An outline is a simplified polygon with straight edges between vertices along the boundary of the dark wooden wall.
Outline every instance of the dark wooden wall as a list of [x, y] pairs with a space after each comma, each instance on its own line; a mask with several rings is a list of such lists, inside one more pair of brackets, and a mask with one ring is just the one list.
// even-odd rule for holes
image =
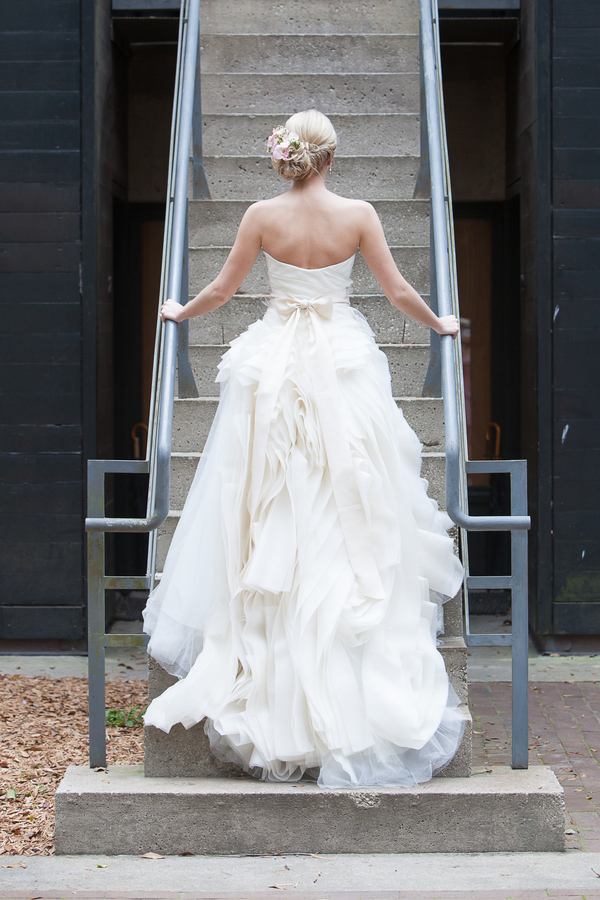
[[0, 342], [0, 638], [80, 638], [83, 633], [83, 554], [82, 377], [82, 317], [80, 287], [81, 200], [80, 130], [80, 0], [4, 0], [0, 5], [0, 241]]
[[600, 634], [600, 205], [600, 4], [595, 0], [553, 0], [552, 71], [553, 228], [552, 237], [554, 291], [553, 304], [553, 399], [554, 589], [553, 630], [555, 634]]

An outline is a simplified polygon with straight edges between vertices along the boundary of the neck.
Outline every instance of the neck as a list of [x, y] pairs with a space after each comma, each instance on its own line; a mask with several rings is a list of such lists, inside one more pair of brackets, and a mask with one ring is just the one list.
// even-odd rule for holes
[[315, 172], [305, 179], [301, 181], [294, 181], [291, 189], [295, 194], [308, 196], [328, 190], [325, 183], [326, 167], [319, 172]]

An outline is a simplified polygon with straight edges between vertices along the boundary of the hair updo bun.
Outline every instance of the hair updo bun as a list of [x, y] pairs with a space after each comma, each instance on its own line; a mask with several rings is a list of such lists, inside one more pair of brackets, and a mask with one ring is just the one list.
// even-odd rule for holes
[[279, 159], [273, 158], [272, 162], [277, 174], [286, 180], [293, 180], [302, 181], [314, 173], [319, 172], [329, 163], [333, 156], [337, 147], [337, 137], [331, 121], [323, 114], [315, 109], [311, 109], [294, 114], [285, 122], [285, 127], [288, 132], [296, 133], [302, 143], [299, 149], [290, 151], [288, 158]]

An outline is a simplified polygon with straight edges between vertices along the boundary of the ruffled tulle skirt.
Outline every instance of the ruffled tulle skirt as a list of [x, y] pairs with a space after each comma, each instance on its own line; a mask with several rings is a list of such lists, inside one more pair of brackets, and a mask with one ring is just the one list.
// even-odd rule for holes
[[364, 318], [347, 304], [336, 304], [331, 320], [322, 321], [333, 359], [351, 456], [384, 596], [376, 600], [360, 594], [340, 523], [309, 365], [311, 335], [309, 318], [300, 315], [270, 421], [261, 485], [251, 482], [257, 387], [286, 324], [273, 308], [233, 343], [220, 364], [221, 401], [159, 583], [145, 610], [145, 631], [151, 635], [149, 653], [168, 671], [182, 679], [150, 704], [144, 721], [167, 732], [180, 721], [187, 729], [205, 718], [214, 753], [263, 778], [282, 781], [317, 777], [323, 786], [408, 785], [424, 781], [451, 760], [461, 740], [464, 721], [436, 645], [440, 601], [457, 594], [463, 574], [447, 532], [451, 521], [426, 494], [427, 483], [420, 477], [420, 444], [392, 397], [388, 364]]

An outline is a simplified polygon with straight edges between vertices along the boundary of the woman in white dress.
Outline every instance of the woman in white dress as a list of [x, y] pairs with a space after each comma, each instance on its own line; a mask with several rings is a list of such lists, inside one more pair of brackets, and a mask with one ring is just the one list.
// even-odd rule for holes
[[458, 334], [456, 317], [437, 317], [397, 270], [375, 210], [368, 202], [341, 198], [326, 189], [325, 178], [337, 145], [332, 122], [314, 109], [292, 116], [267, 142], [278, 174], [293, 183], [289, 192], [251, 206], [242, 219], [234, 245], [220, 274], [184, 307], [167, 300], [161, 316], [179, 322], [217, 309], [234, 295], [263, 249], [272, 293], [266, 314], [231, 344], [218, 369], [222, 398], [159, 583], [150, 597], [144, 616], [150, 655], [181, 680], [151, 702], [144, 721], [167, 732], [178, 722], [188, 728], [204, 719], [214, 753], [262, 779], [283, 781], [317, 777], [321, 786], [408, 785], [426, 781], [452, 758], [462, 737], [462, 721], [436, 642], [439, 603], [457, 594], [463, 574], [447, 532], [451, 521], [428, 496], [420, 472], [420, 444], [392, 397], [388, 364], [363, 316], [349, 305], [350, 277], [357, 247], [392, 305], [440, 334]]

